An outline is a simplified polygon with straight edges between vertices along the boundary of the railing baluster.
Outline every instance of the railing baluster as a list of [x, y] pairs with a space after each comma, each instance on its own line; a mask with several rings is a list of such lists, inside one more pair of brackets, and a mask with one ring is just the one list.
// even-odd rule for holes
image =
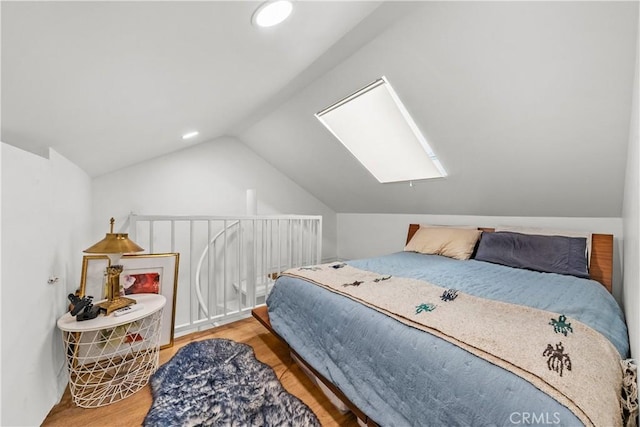
[[282, 270], [282, 258], [281, 237], [281, 220], [278, 220], [278, 228], [277, 226], [278, 232], [278, 258], [277, 268], [276, 272], [279, 274]]
[[290, 268], [293, 267], [293, 240], [292, 235], [293, 237], [292, 228], [292, 220], [289, 220], [288, 225], [287, 243], [288, 245], [288, 264]]
[[217, 267], [217, 257], [216, 240], [212, 243], [208, 243], [212, 246], [209, 247], [209, 255], [212, 259], [212, 269], [211, 274], [213, 285], [214, 305], [210, 309], [214, 312], [210, 312], [210, 319], [214, 316], [218, 316], [219, 286], [219, 282], [216, 275]]
[[212, 268], [211, 264], [212, 254], [212, 250], [210, 246], [210, 243], [212, 239], [211, 225], [211, 221], [207, 221], [207, 245], [208, 249], [207, 266], [207, 308], [208, 318], [211, 319], [212, 315], [212, 293], [211, 289], [212, 277]]
[[322, 223], [321, 218], [317, 221], [316, 226], [316, 261], [319, 265], [322, 261], [322, 238], [323, 240], [322, 231]]
[[304, 249], [303, 240], [303, 234], [304, 230], [302, 224], [302, 220], [298, 219], [300, 220], [297, 220], [298, 230], [299, 247], [298, 256], [299, 260], [298, 265], [304, 265], [303, 254]]
[[194, 241], [194, 220], [189, 221], [189, 231], [190, 235], [189, 248], [189, 254], [188, 258], [189, 262], [190, 289], [191, 289], [189, 301], [189, 314], [190, 324], [194, 324], [194, 311], [193, 309], [196, 296], [195, 287], [195, 279], [194, 277], [195, 273], [193, 267], [193, 263]]
[[[269, 253], [270, 234], [268, 234], [270, 225], [270, 221], [264, 220], [263, 223], [263, 230], [262, 253], [262, 262], [260, 274], [260, 289], [263, 290], [265, 300], [266, 300], [268, 281], [267, 279], [269, 258]], [[254, 306], [257, 306], [258, 297], [256, 292], [256, 297], [254, 301]]]
[[[238, 282], [237, 302], [238, 312], [242, 311], [242, 294], [243, 296], [242, 287], [242, 277], [243, 253], [242, 249], [244, 240], [242, 237], [243, 233], [241, 226], [239, 232], [239, 237], [237, 243], [238, 250], [237, 265], [237, 277]], [[246, 293], [248, 290], [248, 277], [245, 284]], [[245, 270], [248, 276], [248, 270], [246, 267]]]
[[277, 249], [276, 253], [277, 253], [276, 273], [278, 276], [282, 271], [282, 263], [281, 242], [281, 220], [277, 218]]
[[314, 230], [315, 224], [312, 220], [308, 220], [307, 230], [308, 248], [308, 253], [310, 265], [315, 263], [314, 248], [313, 243], [314, 245]]
[[171, 226], [170, 236], [171, 242], [171, 247], [170, 252], [175, 252], [175, 220], [171, 220], [170, 222]]
[[227, 232], [228, 228], [227, 227], [227, 220], [224, 220], [223, 226], [224, 236], [223, 264], [223, 314], [227, 316], [227, 299], [226, 294], [227, 294], [226, 290], [228, 284], [227, 275], [227, 251], [228, 247]]
[[129, 220], [130, 228], [129, 232], [131, 240], [135, 242], [137, 241], [137, 219], [136, 215], [132, 214], [129, 215]]
[[154, 238], [153, 240], [154, 232], [153, 234], [154, 226], [154, 221], [152, 220], [150, 221], [149, 222], [149, 253], [153, 254], [154, 252]]
[[258, 293], [258, 289], [263, 289], [264, 282], [263, 281], [263, 277], [265, 269], [265, 255], [266, 251], [265, 247], [266, 235], [266, 220], [261, 220], [261, 242], [260, 249], [261, 247], [260, 256], [260, 263], [258, 267], [255, 282], [254, 293], [252, 302], [252, 306], [255, 307], [257, 304]]
[[247, 304], [252, 303], [250, 304], [254, 305], [254, 298], [256, 290], [256, 278], [257, 272], [255, 267], [258, 261], [257, 253], [258, 241], [258, 233], [257, 229], [259, 222], [254, 218], [252, 221], [253, 226], [252, 231], [252, 245], [251, 252], [252, 250], [251, 264], [248, 268], [247, 275], [247, 293], [245, 297]]
[[306, 255], [307, 263], [312, 265], [313, 264], [312, 243], [311, 237], [312, 233], [312, 228], [311, 230], [312, 225], [310, 221], [306, 220], [305, 221], [305, 235]]

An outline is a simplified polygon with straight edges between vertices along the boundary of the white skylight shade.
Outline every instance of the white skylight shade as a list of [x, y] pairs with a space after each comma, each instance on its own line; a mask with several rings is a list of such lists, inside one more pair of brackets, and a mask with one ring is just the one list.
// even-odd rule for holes
[[445, 171], [399, 98], [384, 76], [371, 84], [316, 114], [318, 119], [369, 171], [381, 183], [418, 180], [447, 176]]

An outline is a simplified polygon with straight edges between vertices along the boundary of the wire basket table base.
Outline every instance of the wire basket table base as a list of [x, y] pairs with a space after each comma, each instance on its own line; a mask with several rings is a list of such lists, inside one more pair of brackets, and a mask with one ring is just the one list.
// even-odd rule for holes
[[80, 407], [93, 408], [107, 405], [123, 399], [138, 391], [147, 384], [151, 375], [157, 370], [159, 361], [159, 346], [162, 311], [157, 311], [141, 319], [111, 328], [82, 332], [63, 332], [63, 337], [69, 374], [69, 387], [74, 403]]

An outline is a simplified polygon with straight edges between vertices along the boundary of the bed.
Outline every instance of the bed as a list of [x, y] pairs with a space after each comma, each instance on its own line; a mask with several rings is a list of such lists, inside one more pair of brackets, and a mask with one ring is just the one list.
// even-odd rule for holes
[[[478, 238], [469, 241], [460, 260], [436, 249], [415, 250], [419, 237], [428, 244], [459, 229], [409, 225], [406, 250], [381, 257], [297, 268], [287, 271], [278, 278], [264, 308], [255, 309], [254, 314], [267, 328], [288, 344], [294, 356], [302, 361], [364, 424], [390, 426], [429, 425], [622, 425], [620, 397], [624, 372], [620, 362], [629, 356], [628, 334], [622, 312], [611, 294], [613, 236], [594, 234], [590, 240], [563, 236], [562, 247], [569, 241], [571, 253], [584, 255], [586, 265], [571, 265], [568, 272], [545, 272], [558, 266], [537, 266], [537, 262], [547, 263], [548, 256], [533, 260], [534, 266], [507, 266], [515, 261], [490, 258], [506, 244], [520, 247], [534, 241], [531, 251], [547, 250], [547, 240], [536, 234], [476, 229]], [[460, 235], [474, 234], [463, 230]]]

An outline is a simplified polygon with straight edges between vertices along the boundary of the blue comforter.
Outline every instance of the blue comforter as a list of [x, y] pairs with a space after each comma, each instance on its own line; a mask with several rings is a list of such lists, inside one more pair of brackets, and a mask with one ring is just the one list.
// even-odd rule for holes
[[[580, 421], [567, 409], [523, 379], [467, 352], [450, 343], [408, 326], [350, 299], [301, 280], [283, 276], [278, 279], [267, 301], [272, 326], [305, 360], [339, 388], [356, 405], [381, 426], [494, 425], [581, 425]], [[606, 336], [618, 350], [622, 358], [628, 357], [629, 348], [626, 325], [620, 308], [603, 286], [593, 281], [549, 273], [540, 273], [471, 260], [460, 261], [439, 256], [402, 252], [381, 257], [347, 262], [352, 266], [379, 273], [424, 280], [443, 287], [454, 288], [471, 295], [544, 309], [581, 321]]]

